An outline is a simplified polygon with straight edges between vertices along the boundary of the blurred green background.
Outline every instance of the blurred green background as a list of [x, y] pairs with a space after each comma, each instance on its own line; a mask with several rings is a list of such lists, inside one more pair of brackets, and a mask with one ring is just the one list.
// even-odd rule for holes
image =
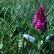
[[[0, 54], [40, 54], [38, 49], [36, 48], [40, 47], [41, 49], [41, 40], [43, 40], [43, 38], [50, 34], [54, 34], [54, 0], [0, 0]], [[39, 31], [35, 30], [34, 25], [33, 27], [32, 21], [35, 11], [37, 11], [38, 7], [39, 9], [40, 4], [43, 4], [45, 7], [47, 18], [47, 28], [46, 32], [42, 33], [40, 32], [42, 31]], [[27, 49], [26, 47], [25, 49], [21, 48], [21, 45], [23, 45], [23, 38], [21, 37], [22, 35], [22, 33], [26, 33], [31, 35], [36, 38], [36, 39], [38, 42], [38, 44], [35, 43], [35, 45], [39, 45], [40, 46], [36, 47], [31, 46], [30, 50], [29, 48]], [[12, 38], [11, 38], [16, 27], [16, 22], [17, 20], [17, 24], [19, 28], [20, 29], [17, 29], [22, 31], [17, 34], [19, 35], [17, 35]], [[42, 53], [43, 54], [45, 53], [46, 54], [52, 54], [53, 53], [54, 54], [53, 51], [54, 50], [47, 49], [49, 50], [45, 50], [44, 53]], [[53, 45], [53, 43], [51, 44]], [[54, 49], [53, 47], [52, 48]]]

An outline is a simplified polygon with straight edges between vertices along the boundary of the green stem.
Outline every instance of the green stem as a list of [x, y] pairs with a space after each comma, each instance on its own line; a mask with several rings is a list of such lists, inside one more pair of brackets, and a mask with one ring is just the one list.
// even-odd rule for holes
[[51, 12], [54, 5], [54, 3], [46, 14], [47, 15]]
[[18, 54], [18, 40], [17, 42], [17, 54]]

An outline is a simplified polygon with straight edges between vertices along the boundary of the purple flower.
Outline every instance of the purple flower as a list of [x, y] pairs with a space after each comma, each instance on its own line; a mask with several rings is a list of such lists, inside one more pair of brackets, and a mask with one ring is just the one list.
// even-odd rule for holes
[[43, 32], [45, 29], [47, 20], [46, 22], [46, 19], [45, 10], [43, 5], [41, 5], [38, 10], [35, 14], [33, 19], [33, 23], [35, 27], [36, 30], [41, 29]]

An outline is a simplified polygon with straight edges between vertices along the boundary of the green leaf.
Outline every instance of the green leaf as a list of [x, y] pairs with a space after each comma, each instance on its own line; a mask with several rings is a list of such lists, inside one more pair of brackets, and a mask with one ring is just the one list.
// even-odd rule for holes
[[40, 49], [41, 45], [43, 44], [43, 40], [39, 41], [38, 45], [38, 49]]
[[3, 37], [3, 33], [4, 32], [0, 31], [0, 41], [2, 41]]
[[3, 45], [2, 41], [0, 44], [0, 49], [2, 49]]

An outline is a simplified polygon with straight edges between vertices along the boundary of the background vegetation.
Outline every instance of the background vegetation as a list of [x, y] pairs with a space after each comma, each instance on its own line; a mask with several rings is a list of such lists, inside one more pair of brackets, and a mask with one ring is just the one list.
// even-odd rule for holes
[[[44, 38], [48, 35], [50, 34], [54, 34], [54, 0], [0, 0], [0, 54], [54, 54], [54, 46], [53, 42], [48, 43], [48, 45], [44, 46], [42, 51], [42, 49], [41, 40], [43, 43]], [[46, 32], [42, 33], [44, 32], [40, 33], [42, 32], [40, 31], [35, 30], [34, 25], [33, 27], [32, 21], [35, 11], [37, 10], [41, 3], [42, 4], [45, 6], [47, 18], [47, 28]], [[30, 46], [31, 47], [28, 46], [24, 48], [23, 45], [24, 41], [23, 40], [22, 34], [25, 34], [23, 33], [28, 34], [29, 34], [36, 38], [37, 42], [35, 42], [34, 46], [32, 42], [31, 44], [28, 40], [28, 42]], [[16, 30], [16, 24], [18, 27], [18, 31], [19, 29], [18, 35], [17, 35], [13, 37], [12, 36], [14, 32], [15, 28]]]

